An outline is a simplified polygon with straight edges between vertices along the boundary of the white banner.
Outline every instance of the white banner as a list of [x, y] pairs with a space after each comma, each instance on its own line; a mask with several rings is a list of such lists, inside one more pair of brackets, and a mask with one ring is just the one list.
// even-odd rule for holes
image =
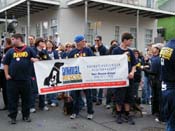
[[111, 55], [113, 56], [86, 57], [82, 57], [74, 59], [67, 59], [55, 60], [41, 61], [34, 63], [35, 70], [37, 81], [39, 94], [46, 94], [50, 93], [67, 91], [72, 90], [86, 89], [103, 88], [125, 87], [129, 85], [128, 76], [128, 65], [127, 56], [125, 55]]

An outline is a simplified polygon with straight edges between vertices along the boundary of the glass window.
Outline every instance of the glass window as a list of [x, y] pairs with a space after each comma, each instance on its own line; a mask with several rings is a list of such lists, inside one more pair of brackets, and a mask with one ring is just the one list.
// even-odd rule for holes
[[25, 31], [25, 27], [23, 25], [21, 28], [21, 33], [23, 34], [27, 33]]
[[146, 45], [152, 42], [153, 38], [152, 40], [153, 34], [153, 30], [151, 29], [146, 29], [145, 34], [145, 45]]
[[40, 37], [40, 33], [41, 35], [40, 30], [40, 24], [38, 24], [40, 23], [36, 24], [36, 37]]
[[119, 26], [115, 26], [114, 39], [118, 41], [120, 40], [120, 27]]
[[88, 27], [87, 38], [87, 42], [93, 44], [94, 42], [94, 38], [95, 34], [94, 25], [92, 23], [88, 23]]
[[48, 21], [44, 21], [42, 24], [42, 29], [43, 37], [47, 39], [48, 37], [48, 32], [49, 26]]
[[147, 7], [152, 8], [153, 8], [153, 0], [147, 0]]
[[133, 42], [132, 47], [135, 47], [136, 49], [137, 41], [137, 29], [135, 28], [130, 28], [130, 33], [132, 34], [133, 38]]
[[54, 35], [57, 31], [57, 19], [52, 19], [51, 22], [51, 35], [54, 36]]

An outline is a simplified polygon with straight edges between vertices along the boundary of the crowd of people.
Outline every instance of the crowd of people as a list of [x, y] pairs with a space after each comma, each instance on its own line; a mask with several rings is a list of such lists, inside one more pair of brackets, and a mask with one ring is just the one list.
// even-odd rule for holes
[[[10, 37], [12, 38], [5, 38], [1, 58], [1, 74], [0, 80], [4, 103], [4, 108], [0, 110], [9, 110], [9, 116], [11, 120], [11, 124], [16, 124], [16, 120], [18, 109], [19, 97], [22, 102], [22, 110], [23, 120], [27, 122], [31, 122], [30, 113], [36, 112], [36, 99], [39, 98], [38, 106], [40, 110], [46, 111], [50, 110], [48, 106], [54, 107], [59, 105], [58, 93], [56, 93], [45, 95], [40, 95], [39, 96], [33, 62], [44, 60], [65, 59], [83, 57], [126, 54], [128, 57], [128, 71], [129, 87], [115, 88], [110, 88], [106, 89], [106, 94], [104, 93], [104, 89], [91, 89], [71, 91], [69, 93], [73, 101], [72, 112], [70, 116], [71, 119], [75, 119], [83, 107], [87, 106], [87, 119], [93, 119], [94, 109], [93, 103], [100, 106], [106, 98], [106, 108], [110, 109], [113, 105], [112, 109], [116, 114], [116, 120], [118, 124], [122, 124], [124, 121], [134, 126], [135, 122], [130, 114], [133, 105], [138, 103], [138, 98], [142, 104], [150, 104], [152, 108], [151, 109], [152, 114], [156, 116], [156, 121], [164, 121], [164, 115], [162, 115], [162, 110], [164, 109], [164, 105], [162, 105], [162, 96], [161, 85], [162, 79], [161, 70], [165, 64], [166, 59], [170, 60], [170, 56], [173, 51], [169, 49], [169, 55], [164, 54], [166, 50], [162, 53], [161, 50], [165, 46], [161, 43], [153, 44], [148, 44], [145, 54], [136, 49], [131, 49], [130, 47], [132, 43], [133, 37], [131, 34], [126, 32], [122, 34], [121, 43], [115, 40], [111, 41], [109, 50], [104, 44], [101, 36], [96, 36], [92, 45], [86, 41], [83, 35], [76, 35], [73, 43], [69, 42], [62, 44], [58, 43], [51, 38], [47, 39], [41, 38], [36, 38], [32, 34], [28, 39], [31, 45], [27, 46], [24, 42], [22, 34], [15, 34]], [[162, 77], [167, 87], [168, 86], [172, 87], [173, 86], [174, 75], [172, 80], [164, 80], [169, 78]], [[141, 86], [142, 90], [142, 94], [141, 99], [137, 92]], [[172, 129], [172, 119], [168, 126]], [[86, 104], [82, 97], [82, 93], [86, 100]], [[164, 99], [164, 104], [169, 107]], [[170, 116], [165, 119], [168, 121]], [[174, 65], [175, 61], [171, 64]], [[174, 71], [175, 66], [172, 70]], [[162, 72], [166, 74], [167, 72]], [[174, 109], [171, 110], [175, 112]]]

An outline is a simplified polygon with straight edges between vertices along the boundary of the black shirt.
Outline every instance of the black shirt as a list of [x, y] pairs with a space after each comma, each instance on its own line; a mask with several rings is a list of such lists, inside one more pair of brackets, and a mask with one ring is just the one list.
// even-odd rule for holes
[[175, 83], [175, 39], [173, 39], [169, 41], [165, 46], [166, 47], [163, 47], [160, 53], [161, 61], [161, 80], [165, 82], [170, 82]]

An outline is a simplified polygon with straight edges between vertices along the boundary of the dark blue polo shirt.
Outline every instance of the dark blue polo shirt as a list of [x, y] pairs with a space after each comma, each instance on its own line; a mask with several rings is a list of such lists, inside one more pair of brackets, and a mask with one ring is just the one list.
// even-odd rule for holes
[[151, 60], [150, 58], [151, 62], [151, 69], [150, 67], [151, 72], [155, 74], [155, 76], [156, 80], [160, 80], [161, 64], [161, 60], [159, 56], [158, 55], [156, 56], [152, 56]]
[[137, 64], [136, 61], [133, 51], [130, 49], [129, 48], [126, 50], [121, 49], [121, 47], [117, 47], [113, 49], [112, 54], [113, 55], [120, 55], [126, 53], [124, 52], [128, 52], [128, 64], [129, 74], [131, 71], [133, 66], [135, 66]]
[[71, 51], [70, 52], [68, 56], [68, 58], [74, 58], [83, 57], [90, 56], [94, 56], [94, 55], [91, 49], [86, 47], [80, 50], [76, 48]]
[[165, 82], [175, 83], [175, 39], [173, 39], [169, 41], [165, 46], [166, 47], [163, 47], [160, 53], [161, 61], [161, 80]]
[[36, 55], [39, 60], [50, 60], [51, 59], [48, 54], [47, 50], [42, 49], [40, 52], [36, 47], [31, 48], [33, 49]]
[[29, 80], [31, 75], [30, 72], [31, 71], [30, 68], [31, 68], [30, 66], [32, 62], [31, 63], [31, 59], [32, 57], [36, 58], [36, 56], [32, 49], [31, 48], [26, 46], [25, 50], [23, 47], [19, 47], [15, 49], [16, 48], [12, 48], [7, 52], [3, 62], [4, 65], [8, 65], [9, 67], [9, 74], [12, 78], [12, 80]]

